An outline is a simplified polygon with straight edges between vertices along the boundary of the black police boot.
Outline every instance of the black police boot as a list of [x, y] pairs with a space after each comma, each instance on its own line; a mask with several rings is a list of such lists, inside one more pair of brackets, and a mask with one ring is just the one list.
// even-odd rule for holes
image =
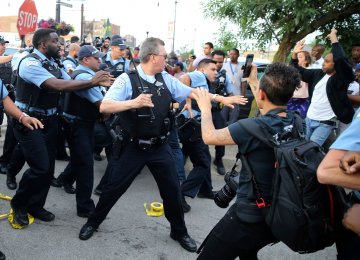
[[14, 222], [16, 223], [24, 226], [29, 225], [29, 221], [27, 212], [26, 207], [22, 206], [20, 206], [14, 205], [12, 201], [10, 201], [11, 207], [13, 210]]
[[0, 163], [0, 173], [5, 175], [6, 173], [7, 175], [7, 164], [5, 163]]
[[7, 187], [11, 190], [15, 190], [17, 188], [16, 177], [12, 176], [11, 174], [7, 173], [7, 177], [6, 182]]
[[221, 158], [215, 158], [214, 162], [213, 162], [216, 167], [217, 171], [219, 175], [225, 175], [225, 168], [223, 162]]
[[184, 214], [185, 213], [186, 213], [190, 211], [191, 210], [191, 206], [187, 203], [184, 196], [182, 196], [181, 201], [182, 206]]
[[60, 181], [54, 177], [52, 177], [51, 182], [50, 181], [51, 186], [56, 187], [61, 187], [62, 185]]
[[5, 260], [6, 258], [4, 254], [4, 252], [3, 254], [0, 250], [0, 260]]
[[94, 153], [93, 156], [94, 160], [98, 161], [102, 161], [102, 158], [100, 154]]
[[171, 232], [170, 235], [171, 238], [179, 242], [180, 245], [185, 249], [190, 252], [196, 252], [197, 248], [196, 241], [187, 234], [180, 236], [178, 236]]

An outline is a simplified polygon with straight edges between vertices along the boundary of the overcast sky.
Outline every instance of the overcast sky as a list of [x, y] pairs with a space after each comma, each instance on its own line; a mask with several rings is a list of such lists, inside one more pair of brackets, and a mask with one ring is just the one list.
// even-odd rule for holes
[[[84, 12], [85, 20], [97, 20], [109, 18], [111, 23], [117, 24], [121, 26], [121, 35], [129, 34], [134, 35], [139, 43], [146, 37], [147, 30], [150, 36], [158, 37], [165, 40], [168, 52], [172, 45], [172, 35], [168, 33], [168, 21], [174, 21], [175, 11], [175, 1], [169, 0], [100, 0], [84, 0]], [[187, 45], [189, 49], [195, 48], [195, 53], [200, 54], [204, 43], [208, 41], [214, 41], [214, 34], [218, 29], [218, 24], [210, 19], [204, 19], [202, 8], [200, 3], [204, 0], [177, 0], [176, 16], [175, 45], [175, 50]], [[80, 35], [80, 12], [81, 0], [62, 0], [62, 2], [73, 4], [73, 8], [61, 6], [61, 20], [74, 25], [76, 33]], [[35, 0], [38, 12], [39, 19], [55, 18], [55, 14], [56, 0]], [[24, 0], [1, 0], [0, 16], [4, 16], [17, 15], [18, 9]]]

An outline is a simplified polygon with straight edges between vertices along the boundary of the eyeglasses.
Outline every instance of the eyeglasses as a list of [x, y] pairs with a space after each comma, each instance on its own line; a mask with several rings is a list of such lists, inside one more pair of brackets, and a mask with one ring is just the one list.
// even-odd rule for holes
[[158, 54], [150, 54], [156, 56], [160, 56], [164, 57], [165, 61], [167, 58], [167, 54], [162, 54], [164, 55]]

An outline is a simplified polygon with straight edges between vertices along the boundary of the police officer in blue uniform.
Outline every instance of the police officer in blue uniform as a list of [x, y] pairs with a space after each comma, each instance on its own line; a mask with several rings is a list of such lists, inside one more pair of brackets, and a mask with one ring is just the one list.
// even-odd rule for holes
[[101, 68], [111, 73], [115, 78], [119, 76], [123, 73], [126, 72], [130, 72], [130, 61], [126, 59], [125, 58], [125, 53], [127, 46], [126, 46], [121, 38], [116, 38], [111, 40], [111, 49], [102, 59], [102, 64]]
[[37, 129], [30, 131], [23, 127], [19, 123], [15, 122], [14, 131], [16, 137], [20, 144], [24, 155], [27, 162], [30, 167], [23, 175], [16, 193], [11, 202], [11, 206], [14, 212], [14, 221], [21, 225], [29, 225], [28, 213], [38, 219], [45, 221], [54, 221], [55, 215], [44, 209], [44, 206], [50, 185], [50, 180], [54, 170], [57, 128], [57, 118], [56, 114], [57, 110], [59, 91], [71, 91], [78, 90], [100, 85], [110, 86], [110, 77], [108, 73], [104, 72], [99, 72], [90, 80], [63, 80], [70, 79], [66, 72], [57, 65], [56, 61], [59, 57], [60, 49], [59, 37], [53, 29], [40, 29], [35, 32], [33, 39], [34, 52], [21, 60], [19, 64], [19, 74], [16, 89], [16, 100], [15, 104], [25, 113], [37, 118], [44, 124], [44, 129]]
[[[100, 112], [107, 113], [119, 113], [120, 119], [121, 134], [123, 138], [123, 147], [118, 155], [114, 154], [111, 158], [110, 163], [109, 179], [105, 184], [94, 212], [90, 216], [87, 222], [80, 230], [79, 239], [86, 240], [90, 238], [120, 197], [124, 194], [135, 178], [146, 165], [152, 173], [157, 183], [164, 203], [165, 215], [170, 222], [171, 230], [170, 236], [179, 242], [182, 247], [191, 252], [195, 252], [197, 247], [195, 241], [188, 235], [181, 203], [181, 194], [174, 161], [171, 153], [171, 149], [167, 143], [167, 136], [171, 126], [171, 118], [169, 110], [172, 99], [180, 102], [189, 96], [195, 98], [191, 88], [187, 87], [164, 71], [166, 63], [166, 54], [163, 41], [157, 38], [147, 38], [142, 45], [140, 53], [141, 63], [138, 67], [138, 72], [125, 73], [118, 77], [107, 93], [100, 107]], [[228, 104], [235, 102], [240, 103], [243, 99], [225, 99], [221, 98], [216, 100]]]
[[[94, 129], [95, 121], [100, 118], [99, 107], [103, 96], [104, 90], [100, 85], [89, 89], [65, 93], [64, 108], [63, 117], [66, 124], [64, 125], [66, 134], [69, 138], [70, 162], [62, 175], [57, 179], [61, 179], [63, 184], [71, 184], [76, 180], [76, 189], [77, 215], [81, 217], [87, 217], [95, 208], [94, 202], [91, 198], [94, 177], [93, 170]], [[72, 79], [80, 80], [88, 80], [92, 78], [95, 72], [99, 70], [100, 60], [105, 54], [97, 50], [94, 46], [85, 45], [80, 48], [78, 55], [80, 65], [75, 68], [74, 72], [70, 75]]]
[[[190, 211], [191, 207], [187, 203], [184, 196], [193, 198], [198, 194], [199, 197], [209, 197], [213, 196], [211, 174], [211, 157], [208, 146], [203, 141], [201, 137], [200, 125], [198, 125], [198, 129], [194, 128], [194, 135], [187, 134], [188, 129], [180, 126], [179, 135], [183, 146], [182, 147], [183, 153], [188, 156], [193, 164], [193, 169], [189, 173], [186, 179], [181, 186], [182, 196], [182, 204], [184, 212]], [[217, 73], [215, 61], [208, 59], [202, 59], [198, 65], [197, 70], [188, 73], [180, 77], [180, 81], [193, 88], [203, 88], [209, 90], [211, 87], [211, 82], [215, 81]], [[189, 102], [188, 100], [187, 105], [192, 110], [190, 117], [197, 117], [200, 113], [200, 111], [195, 100]]]
[[78, 59], [78, 54], [80, 47], [78, 44], [75, 43], [71, 43], [69, 47], [69, 53], [63, 61], [63, 64], [65, 69], [68, 74], [71, 74], [79, 64]]
[[[211, 85], [210, 92], [216, 94], [224, 96], [228, 96], [233, 95], [234, 87], [229, 79], [226, 75], [226, 70], [222, 69], [225, 57], [225, 53], [221, 50], [216, 50], [211, 53], [212, 58], [216, 63], [218, 73], [215, 81]], [[214, 163], [217, 169], [218, 174], [225, 175], [225, 168], [222, 159], [225, 154], [225, 146], [215, 146], [215, 156]], [[226, 121], [223, 117], [221, 113], [222, 106], [221, 108], [219, 104], [212, 106], [213, 121], [216, 129], [221, 129], [227, 127]]]
[[[31, 130], [36, 129], [44, 127], [43, 126], [41, 122], [35, 118], [29, 117], [16, 107], [12, 100], [10, 99], [9, 94], [4, 84], [0, 78], [0, 107], [1, 109], [5, 109], [8, 115], [9, 114], [15, 120], [20, 120], [18, 121], [26, 127], [27, 127]], [[0, 258], [1, 260], [5, 260], [5, 254], [0, 251]]]

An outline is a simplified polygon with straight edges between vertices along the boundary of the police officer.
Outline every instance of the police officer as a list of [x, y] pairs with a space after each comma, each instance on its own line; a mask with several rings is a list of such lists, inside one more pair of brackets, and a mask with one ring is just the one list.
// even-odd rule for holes
[[[183, 146], [182, 147], [183, 153], [187, 156], [189, 156], [193, 164], [193, 168], [189, 173], [186, 179], [181, 185], [182, 199], [182, 204], [184, 212], [190, 211], [191, 207], [187, 203], [184, 196], [193, 198], [198, 194], [199, 197], [213, 197], [211, 175], [211, 156], [209, 151], [209, 147], [205, 145], [201, 137], [200, 128], [200, 124], [192, 135], [187, 134], [188, 129], [180, 126], [179, 135]], [[211, 82], [215, 81], [217, 73], [215, 60], [207, 59], [202, 59], [198, 65], [197, 70], [188, 73], [180, 77], [180, 81], [193, 88], [204, 88], [208, 90], [211, 88]], [[190, 117], [196, 117], [200, 111], [195, 101], [187, 102], [187, 106], [192, 108]], [[199, 135], [195, 136], [196, 132]]]
[[111, 40], [111, 49], [102, 59], [102, 69], [111, 73], [115, 78], [125, 72], [130, 72], [129, 68], [130, 64], [130, 61], [125, 58], [125, 54], [127, 46], [126, 46], [121, 38], [116, 38]]
[[71, 74], [75, 69], [78, 65], [79, 63], [77, 59], [78, 58], [78, 54], [80, 47], [77, 43], [71, 43], [68, 50], [69, 52], [68, 56], [63, 60], [63, 64], [65, 69], [68, 74]]
[[[164, 203], [165, 215], [170, 222], [171, 230], [170, 236], [177, 241], [188, 251], [195, 252], [197, 247], [195, 241], [188, 235], [184, 220], [184, 216], [181, 204], [181, 195], [174, 162], [170, 148], [166, 141], [168, 132], [171, 126], [169, 111], [171, 100], [182, 101], [188, 96], [194, 97], [192, 89], [184, 85], [164, 71], [166, 63], [166, 54], [163, 41], [157, 38], [146, 38], [142, 46], [140, 52], [141, 63], [138, 67], [138, 72], [126, 73], [118, 77], [107, 93], [100, 107], [100, 112], [107, 113], [120, 113], [120, 124], [122, 128], [123, 144], [122, 150], [118, 156], [112, 155], [110, 162], [110, 179], [106, 182], [94, 212], [90, 216], [87, 222], [80, 230], [79, 238], [83, 240], [89, 239], [104, 220], [111, 209], [117, 201], [126, 191], [140, 171], [147, 165], [156, 180]], [[237, 99], [217, 99], [227, 104], [242, 101]]]
[[[57, 179], [62, 179], [62, 182], [68, 184], [76, 181], [77, 216], [81, 217], [87, 217], [95, 208], [94, 202], [91, 198], [94, 177], [93, 172], [93, 167], [94, 163], [93, 159], [94, 137], [94, 127], [95, 121], [99, 119], [100, 115], [99, 110], [100, 103], [103, 98], [103, 87], [97, 86], [90, 89], [66, 93], [65, 97], [63, 117], [66, 123], [64, 127], [66, 134], [69, 138], [70, 162], [68, 166], [70, 169], [63, 174]], [[78, 55], [80, 64], [71, 75], [71, 78], [79, 80], [88, 80], [92, 78], [95, 72], [99, 70], [100, 60], [105, 54], [97, 50], [94, 46], [85, 45], [80, 48]]]
[[[9, 92], [9, 95], [12, 100], [14, 100], [14, 89], [12, 83], [12, 75], [11, 60], [13, 56], [3, 56], [6, 49], [6, 44], [10, 42], [5, 40], [1, 35], [0, 38], [0, 56], [4, 57], [0, 62], [0, 78], [5, 86]], [[5, 138], [3, 149], [3, 153], [0, 158], [0, 173], [6, 174], [7, 168], [13, 149], [16, 144], [16, 141], [13, 135], [11, 126], [9, 126], [6, 131]], [[4, 115], [4, 110], [1, 110], [1, 123]], [[8, 116], [8, 125], [10, 124], [11, 118], [10, 120]]]
[[[211, 85], [210, 92], [216, 94], [224, 96], [229, 96], [233, 95], [234, 87], [228, 77], [226, 77], [226, 71], [222, 69], [225, 57], [225, 53], [221, 50], [216, 50], [212, 52], [212, 58], [216, 63], [218, 73], [215, 81]], [[225, 175], [225, 168], [222, 159], [225, 153], [225, 146], [215, 146], [215, 158], [213, 162], [216, 167], [218, 174]], [[221, 113], [222, 107], [218, 104], [212, 107], [213, 121], [216, 129], [221, 129], [226, 127], [226, 122]]]
[[[14, 135], [13, 126], [11, 122], [11, 117], [8, 117], [8, 123], [7, 127], [5, 140], [4, 147], [6, 147], [5, 143], [8, 142], [7, 139], [11, 140], [12, 146], [7, 149], [11, 152], [11, 156], [8, 162], [7, 167], [7, 175], [6, 184], [9, 189], [13, 190], [17, 188], [16, 176], [21, 170], [25, 163], [25, 159], [21, 150], [21, 148]], [[25, 48], [20, 50], [20, 51], [15, 53], [11, 61], [12, 71], [12, 84], [16, 86], [16, 82], [18, 73], [18, 67], [20, 60], [26, 56], [33, 51], [33, 45], [32, 41], [34, 32], [30, 32], [25, 35], [24, 40], [25, 44]], [[15, 99], [15, 96], [12, 97]]]
[[109, 74], [105, 72], [99, 72], [90, 80], [62, 80], [65, 79], [70, 79], [64, 69], [59, 68], [55, 60], [59, 58], [59, 53], [60, 49], [59, 38], [55, 31], [51, 29], [40, 29], [35, 32], [33, 39], [34, 52], [20, 61], [19, 66], [19, 75], [16, 88], [16, 104], [24, 113], [23, 115], [29, 114], [41, 120], [44, 125], [44, 129], [36, 129], [30, 132], [17, 122], [15, 122], [14, 131], [16, 137], [20, 144], [26, 160], [30, 167], [23, 175], [16, 193], [11, 202], [11, 206], [14, 212], [14, 222], [23, 225], [29, 225], [28, 213], [38, 219], [45, 221], [52, 221], [56, 216], [43, 208], [45, 203], [50, 184], [50, 180], [54, 171], [55, 155], [55, 148], [57, 129], [57, 120], [56, 113], [58, 101], [59, 91], [73, 91], [100, 85], [104, 85], [108, 86], [110, 82]]

